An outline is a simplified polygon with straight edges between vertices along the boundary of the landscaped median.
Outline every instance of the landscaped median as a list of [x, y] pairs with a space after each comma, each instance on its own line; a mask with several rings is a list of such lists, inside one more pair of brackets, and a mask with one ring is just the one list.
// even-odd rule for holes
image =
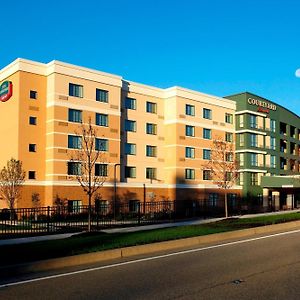
[[[48, 262], [44, 261], [44, 267], [39, 268], [45, 270], [50, 268], [67, 266], [123, 257], [134, 255], [167, 250], [198, 245], [206, 243], [247, 236], [262, 233], [273, 232], [287, 229], [300, 228], [300, 212], [277, 215], [265, 216], [249, 218], [232, 218], [212, 223], [197, 225], [185, 226], [144, 231], [121, 233], [85, 233], [77, 235], [64, 239], [30, 243], [24, 244], [0, 246], [0, 265], [3, 267], [31, 262], [51, 259]], [[281, 225], [271, 226], [266, 226], [281, 223], [286, 223]]]

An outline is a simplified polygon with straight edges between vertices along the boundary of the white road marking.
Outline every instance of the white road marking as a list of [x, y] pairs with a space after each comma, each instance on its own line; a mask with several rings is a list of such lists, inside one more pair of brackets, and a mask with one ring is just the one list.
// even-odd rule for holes
[[220, 244], [199, 248], [187, 250], [161, 255], [155, 256], [118, 263], [93, 268], [85, 269], [77, 271], [70, 272], [54, 275], [37, 278], [15, 282], [0, 285], [0, 288], [2, 288], [19, 285], [35, 282], [63, 277], [90, 272], [122, 266], [132, 264], [143, 262], [160, 259], [168, 257], [180, 255], [197, 252], [218, 248], [239, 244], [260, 240], [280, 236], [292, 234], [300, 232], [300, 229], [296, 230], [269, 235], [260, 237], [241, 240]]

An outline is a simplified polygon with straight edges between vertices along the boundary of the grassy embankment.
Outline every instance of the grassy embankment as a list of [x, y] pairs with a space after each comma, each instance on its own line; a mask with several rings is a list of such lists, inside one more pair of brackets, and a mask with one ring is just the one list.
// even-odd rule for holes
[[131, 246], [163, 241], [211, 234], [236, 230], [274, 224], [297, 220], [300, 220], [300, 213], [286, 213], [288, 214], [256, 217], [241, 219], [229, 219], [212, 223], [200, 225], [185, 226], [128, 233], [84, 233], [65, 239], [30, 243], [26, 244], [14, 245], [0, 246], [0, 266], [5, 265], [39, 260], [73, 255]]

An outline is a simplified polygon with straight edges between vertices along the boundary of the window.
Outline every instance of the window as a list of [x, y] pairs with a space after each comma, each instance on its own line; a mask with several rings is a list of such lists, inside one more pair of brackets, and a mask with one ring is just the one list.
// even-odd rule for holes
[[36, 172], [34, 171], [29, 171], [28, 174], [28, 179], [36, 179]]
[[250, 115], [250, 127], [253, 128], [257, 128], [258, 127], [257, 122], [257, 116], [253, 115]]
[[239, 118], [239, 127], [242, 128], [244, 127], [244, 115], [240, 115]]
[[36, 144], [29, 144], [29, 152], [36, 152]]
[[209, 193], [208, 203], [210, 207], [211, 206], [215, 207], [217, 206], [218, 198], [219, 198], [217, 193]]
[[232, 124], [233, 122], [233, 114], [227, 113], [225, 113], [225, 122], [228, 123]]
[[242, 146], [240, 147], [244, 146], [244, 134], [239, 134], [239, 146]]
[[186, 136], [189, 136], [194, 137], [195, 135], [195, 128], [194, 126], [186, 125]]
[[256, 134], [250, 134], [250, 146], [253, 147], [257, 147], [258, 143], [258, 138]]
[[146, 145], [146, 156], [151, 157], [156, 157], [157, 155], [157, 148], [156, 146]]
[[79, 97], [82, 98], [83, 96], [83, 86], [81, 85], [70, 83], [69, 84], [69, 96]]
[[255, 186], [253, 185], [258, 185], [258, 174], [256, 173], [250, 173], [250, 185]]
[[99, 199], [95, 199], [95, 211], [100, 214], [103, 215], [107, 215], [109, 212], [109, 201], [107, 200], [101, 200], [101, 198]]
[[240, 153], [239, 156], [239, 166], [244, 166], [244, 153]]
[[129, 211], [132, 213], [138, 213], [140, 210], [140, 201], [138, 200], [129, 200]]
[[211, 150], [209, 149], [203, 149], [203, 159], [208, 160], [212, 159], [211, 158]]
[[209, 170], [203, 170], [203, 180], [211, 180], [211, 171]]
[[270, 122], [270, 131], [275, 133], [276, 131], [276, 121], [271, 119]]
[[129, 166], [125, 166], [125, 178], [136, 178], [136, 167]]
[[233, 142], [233, 133], [226, 132], [225, 135], [225, 141], [228, 142]]
[[185, 157], [188, 158], [195, 158], [195, 148], [191, 147], [186, 147], [185, 150]]
[[68, 148], [79, 149], [81, 149], [82, 143], [82, 138], [78, 136], [70, 135], [68, 135]]
[[186, 115], [195, 116], [195, 106], [193, 105], [186, 104]]
[[146, 178], [149, 179], [156, 179], [157, 177], [157, 169], [155, 168], [147, 167], [146, 170]]
[[73, 109], [69, 109], [68, 114], [68, 121], [73, 122], [81, 123], [82, 121], [82, 111], [80, 110]]
[[250, 165], [253, 166], [257, 166], [258, 164], [258, 159], [256, 158], [258, 158], [257, 154], [251, 153], [250, 156]]
[[96, 113], [96, 125], [108, 127], [108, 115], [106, 114]]
[[68, 162], [68, 175], [80, 175], [81, 173], [81, 164], [78, 162]]
[[129, 97], [125, 98], [125, 108], [128, 109], [136, 110], [136, 99], [132, 98], [127, 98]]
[[97, 89], [96, 90], [96, 101], [107, 103], [108, 103], [108, 98], [109, 92], [107, 90]]
[[211, 139], [211, 129], [209, 129], [203, 128], [203, 138], [206, 139]]
[[30, 91], [30, 99], [37, 99], [37, 91], [31, 90]]
[[272, 168], [276, 168], [276, 156], [272, 155], [270, 157], [270, 167]]
[[125, 131], [136, 132], [136, 121], [129, 120], [125, 120]]
[[240, 172], [242, 173], [239, 173], [239, 185], [243, 185], [244, 183], [244, 173]]
[[203, 108], [203, 118], [206, 119], [212, 119], [212, 113], [211, 109]]
[[68, 208], [68, 212], [71, 213], [80, 213], [81, 211], [82, 201], [80, 200], [68, 200], [67, 206]]
[[109, 140], [105, 139], [96, 138], [95, 141], [95, 150], [98, 151], [108, 151], [108, 141]]
[[225, 172], [225, 180], [227, 181], [231, 181], [233, 177], [233, 173], [231, 172]]
[[228, 162], [233, 162], [233, 153], [226, 153], [225, 156], [225, 160]]
[[37, 117], [30, 116], [29, 119], [29, 124], [32, 125], [37, 125]]
[[128, 155], [136, 155], [136, 144], [130, 143], [126, 143], [125, 146], [125, 154]]
[[156, 135], [157, 133], [157, 125], [152, 123], [146, 123], [146, 133], [149, 134]]
[[195, 178], [195, 169], [185, 169], [185, 179], [192, 180], [196, 179]]
[[156, 115], [157, 111], [157, 104], [152, 102], [147, 101], [146, 104], [146, 112], [151, 113], [155, 113]]
[[276, 150], [276, 141], [275, 137], [270, 137], [270, 149], [272, 150]]
[[107, 177], [108, 173], [108, 165], [106, 164], [95, 164], [95, 176]]

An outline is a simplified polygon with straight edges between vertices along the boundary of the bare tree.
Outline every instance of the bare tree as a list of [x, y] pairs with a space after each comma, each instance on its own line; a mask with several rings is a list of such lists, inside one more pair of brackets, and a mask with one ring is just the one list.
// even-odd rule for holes
[[99, 189], [105, 181], [107, 174], [107, 165], [104, 164], [104, 145], [100, 142], [96, 144], [97, 135], [97, 131], [92, 125], [91, 119], [90, 117], [87, 124], [81, 124], [78, 132], [74, 132], [80, 141], [79, 149], [74, 150], [70, 156], [70, 163], [76, 163], [78, 168], [75, 173], [77, 180], [85, 193], [87, 194], [88, 198], [88, 231], [91, 232], [91, 205], [93, 196]]
[[7, 165], [3, 167], [0, 173], [0, 193], [7, 203], [10, 210], [14, 209], [18, 199], [20, 195], [20, 191], [25, 179], [25, 172], [22, 167], [22, 162], [13, 158], [11, 158], [7, 163]]
[[219, 188], [224, 190], [225, 217], [227, 218], [228, 216], [227, 190], [231, 188], [235, 183], [239, 175], [239, 164], [235, 156], [234, 145], [232, 142], [228, 142], [221, 138], [216, 137], [213, 141], [210, 158], [207, 164], [203, 166], [203, 170], [209, 170], [210, 172], [211, 179]]

